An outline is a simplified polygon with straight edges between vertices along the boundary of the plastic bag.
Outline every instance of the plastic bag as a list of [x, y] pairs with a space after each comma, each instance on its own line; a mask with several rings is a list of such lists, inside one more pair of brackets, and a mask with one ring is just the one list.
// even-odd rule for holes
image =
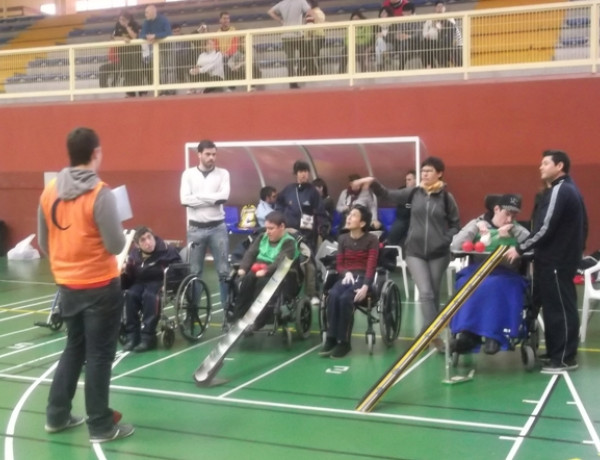
[[35, 238], [35, 234], [31, 234], [23, 240], [18, 243], [14, 248], [10, 249], [7, 253], [7, 260], [31, 260], [40, 258], [40, 254], [38, 250], [34, 248], [31, 244], [32, 240]]

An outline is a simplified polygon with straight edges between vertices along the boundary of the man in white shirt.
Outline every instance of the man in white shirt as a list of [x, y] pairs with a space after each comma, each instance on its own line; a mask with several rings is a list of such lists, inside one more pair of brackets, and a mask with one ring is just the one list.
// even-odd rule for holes
[[191, 271], [201, 277], [207, 247], [210, 248], [219, 278], [221, 304], [224, 308], [227, 304], [227, 286], [226, 281], [229, 274], [228, 254], [229, 250], [228, 233], [224, 220], [225, 216], [223, 205], [229, 198], [230, 192], [230, 176], [227, 170], [215, 166], [217, 151], [215, 144], [209, 140], [202, 140], [198, 146], [198, 154], [199, 164], [184, 171], [182, 175], [180, 191], [180, 201], [187, 209], [187, 221], [188, 225], [187, 236], [188, 243], [192, 242], [197, 244], [190, 255]]

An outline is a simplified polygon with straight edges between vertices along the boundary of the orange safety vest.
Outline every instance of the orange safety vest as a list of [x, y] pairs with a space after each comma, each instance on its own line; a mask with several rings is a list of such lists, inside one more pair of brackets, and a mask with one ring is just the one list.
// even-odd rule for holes
[[56, 179], [50, 182], [41, 195], [40, 204], [48, 229], [48, 242], [50, 265], [56, 283], [60, 285], [77, 286], [96, 285], [110, 280], [119, 276], [116, 257], [107, 251], [103, 243], [99, 229], [94, 220], [94, 205], [99, 192], [105, 184], [102, 180], [91, 190], [79, 196], [73, 200], [65, 201], [58, 198], [56, 187]]

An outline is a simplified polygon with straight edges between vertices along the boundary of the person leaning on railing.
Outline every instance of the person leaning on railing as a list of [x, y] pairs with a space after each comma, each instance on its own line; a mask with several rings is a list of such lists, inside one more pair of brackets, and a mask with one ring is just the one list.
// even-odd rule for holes
[[[125, 86], [135, 86], [143, 84], [143, 73], [142, 48], [138, 45], [120, 46], [116, 48], [116, 58], [123, 75], [123, 82]], [[129, 11], [123, 10], [120, 15], [113, 31], [113, 38], [116, 40], [122, 40], [127, 44], [130, 40], [138, 38], [140, 31], [140, 27]], [[135, 97], [135, 92], [127, 92], [126, 97]], [[146, 92], [137, 93], [141, 96]]]

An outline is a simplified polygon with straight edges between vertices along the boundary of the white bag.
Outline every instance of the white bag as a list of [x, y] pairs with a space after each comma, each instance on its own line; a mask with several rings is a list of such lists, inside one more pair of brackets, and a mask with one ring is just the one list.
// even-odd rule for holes
[[18, 243], [15, 247], [9, 250], [7, 254], [7, 260], [31, 260], [40, 258], [40, 254], [38, 250], [34, 248], [31, 244], [32, 240], [35, 238], [35, 234], [31, 234], [26, 238]]

